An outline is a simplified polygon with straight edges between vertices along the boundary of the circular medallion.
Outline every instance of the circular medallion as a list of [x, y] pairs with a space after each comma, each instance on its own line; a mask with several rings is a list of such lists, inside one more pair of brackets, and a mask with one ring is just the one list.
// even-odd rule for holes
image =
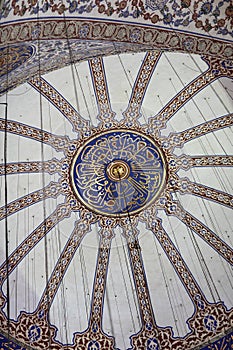
[[72, 186], [79, 200], [91, 210], [107, 216], [126, 216], [138, 212], [157, 198], [164, 186], [166, 175], [166, 170], [164, 157], [161, 151], [153, 140], [144, 135], [134, 131], [116, 130], [103, 133], [88, 140], [78, 151], [73, 160], [70, 173]]

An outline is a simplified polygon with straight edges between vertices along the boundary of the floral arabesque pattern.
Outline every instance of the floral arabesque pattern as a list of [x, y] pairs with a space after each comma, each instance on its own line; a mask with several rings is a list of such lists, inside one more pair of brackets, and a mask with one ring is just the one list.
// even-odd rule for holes
[[124, 19], [142, 19], [149, 23], [168, 26], [175, 29], [188, 30], [191, 23], [193, 22], [196, 28], [200, 30], [204, 33], [211, 33], [224, 36], [229, 35], [233, 36], [232, 30], [233, 22], [233, 6], [231, 0], [213, 1], [215, 0], [204, 1], [184, 0], [180, 1], [174, 0], [124, 0], [113, 2], [106, 2], [102, 0], [67, 0], [63, 2], [56, 2], [52, 0], [42, 0], [39, 6], [36, 0], [11, 0], [7, 0], [4, 5], [0, 17], [5, 18], [11, 13], [18, 17], [22, 17], [26, 15], [35, 15], [38, 13], [44, 14], [49, 11], [55, 14], [61, 15], [65, 14], [74, 15], [87, 15], [96, 9], [100, 14], [109, 17], [113, 16]]

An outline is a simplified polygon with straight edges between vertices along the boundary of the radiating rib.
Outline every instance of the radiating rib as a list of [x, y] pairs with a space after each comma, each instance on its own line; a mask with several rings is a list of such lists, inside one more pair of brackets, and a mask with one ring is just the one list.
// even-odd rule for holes
[[210, 187], [190, 181], [188, 178], [177, 178], [179, 177], [172, 179], [170, 182], [174, 191], [178, 191], [180, 193], [188, 194], [192, 194], [200, 197], [206, 199], [213, 201], [219, 204], [224, 205], [230, 208], [233, 208], [233, 196], [229, 194]]
[[63, 204], [58, 206], [54, 212], [48, 217], [28, 236], [10, 255], [8, 261], [8, 269], [5, 261], [0, 268], [0, 286], [7, 277], [7, 273], [11, 273], [25, 257], [50, 230], [59, 222], [65, 218], [70, 216], [70, 209], [68, 204]]
[[179, 157], [177, 157], [173, 155], [170, 160], [170, 165], [172, 169], [177, 171], [180, 169], [188, 170], [192, 168], [193, 167], [229, 167], [233, 166], [233, 156], [231, 155], [217, 155], [197, 156], [193, 156], [183, 155]]
[[212, 231], [205, 225], [200, 221], [188, 212], [182, 208], [178, 202], [170, 202], [172, 203], [167, 203], [166, 212], [169, 215], [174, 215], [180, 220], [188, 227], [195, 232], [210, 246], [218, 252], [218, 254], [222, 256], [228, 263], [233, 264], [233, 252], [232, 248], [223, 241]]
[[[138, 294], [140, 309], [140, 312], [142, 320], [144, 326], [148, 323], [154, 324], [153, 323], [153, 312], [152, 308], [146, 279], [145, 278], [145, 274], [143, 266], [142, 259], [140, 251], [140, 247], [139, 242], [137, 238], [135, 238], [133, 242], [128, 242], [128, 251], [131, 263], [133, 276], [137, 286], [136, 286]], [[145, 312], [146, 314], [148, 316], [145, 316]], [[145, 304], [146, 301], [146, 306]]]
[[64, 153], [65, 149], [69, 146], [69, 138], [66, 136], [61, 136], [55, 135], [43, 130], [27, 125], [14, 121], [7, 120], [7, 126], [6, 123], [4, 119], [0, 117], [0, 131], [11, 133], [31, 139], [37, 141], [45, 143], [49, 145], [55, 149], [57, 151], [63, 151]]
[[108, 86], [106, 80], [104, 65], [103, 60], [101, 57], [96, 57], [89, 60], [89, 64], [90, 70], [92, 77], [94, 88], [96, 98], [98, 107], [98, 113], [97, 118], [107, 127], [113, 126], [114, 124], [115, 113], [112, 110], [109, 97]]
[[167, 144], [166, 145], [166, 140], [164, 146], [168, 148], [169, 147], [182, 147], [185, 143], [194, 139], [202, 136], [214, 131], [216, 131], [229, 126], [233, 125], [233, 114], [228, 114], [221, 117], [211, 120], [190, 128], [184, 131], [177, 133], [172, 133], [168, 136], [167, 140]]
[[149, 228], [158, 240], [160, 244], [183, 284], [194, 304], [199, 308], [199, 307], [203, 308], [206, 303], [206, 300], [200, 288], [192, 275], [192, 274], [184, 260], [180, 254], [172, 241], [166, 232], [162, 227], [161, 220], [153, 216], [148, 216], [146, 221], [148, 230]]
[[140, 313], [141, 317], [142, 327], [144, 328], [146, 324], [151, 324], [152, 328], [157, 328], [154, 319], [154, 315], [146, 279], [146, 275], [144, 270], [140, 248], [139, 242], [137, 237], [138, 233], [139, 233], [135, 223], [131, 220], [126, 220], [122, 226], [123, 234], [127, 241], [128, 252], [132, 269], [132, 272], [135, 283], [135, 286], [137, 293]]
[[0, 176], [4, 175], [6, 173], [7, 175], [16, 174], [38, 173], [46, 172], [52, 175], [56, 173], [61, 173], [62, 160], [60, 161], [55, 158], [52, 159], [47, 161], [42, 162], [38, 161], [18, 162], [10, 163], [6, 164], [6, 168], [4, 164], [0, 164]]
[[228, 63], [228, 61], [222, 61], [220, 58], [216, 57], [205, 56], [204, 59], [209, 67], [208, 69], [197, 77], [181, 90], [179, 93], [175, 95], [173, 99], [169, 101], [161, 111], [155, 116], [149, 119], [149, 125], [148, 130], [152, 133], [158, 134], [160, 129], [164, 128], [169, 119], [192, 98], [199, 92], [204, 88], [210, 84], [215, 80], [221, 77], [233, 77], [232, 67], [231, 63]]
[[32, 86], [37, 90], [50, 102], [66, 117], [68, 121], [72, 124], [73, 130], [81, 134], [84, 134], [89, 131], [89, 122], [84, 119], [56, 89], [47, 82], [44, 78], [40, 77], [41, 78], [37, 77], [32, 79], [29, 83]]
[[159, 129], [161, 129], [165, 127], [167, 123], [179, 109], [183, 107], [191, 98], [217, 78], [217, 76], [211, 72], [211, 69], [204, 72], [192, 81], [186, 86], [168, 102], [162, 110], [155, 116], [149, 119], [149, 124], [148, 129], [150, 129], [152, 133], [158, 133]]
[[[81, 345], [86, 344], [85, 349], [89, 349], [89, 343], [90, 339], [96, 339], [94, 335], [98, 334], [98, 341], [102, 341], [105, 345], [104, 348], [111, 350], [115, 350], [114, 343], [114, 338], [107, 335], [103, 333], [102, 328], [102, 322], [103, 312], [102, 308], [104, 304], [104, 297], [105, 293], [109, 259], [112, 239], [114, 235], [112, 229], [109, 225], [101, 229], [99, 233], [100, 237], [99, 247], [98, 252], [98, 256], [96, 266], [94, 282], [92, 290], [92, 299], [90, 316], [88, 330], [84, 333], [75, 335], [75, 340], [74, 340], [77, 349], [84, 349]], [[83, 338], [85, 335], [85, 341]]]
[[39, 190], [33, 192], [22, 197], [7, 204], [7, 206], [2, 206], [0, 209], [0, 220], [4, 219], [7, 215], [7, 217], [16, 213], [17, 212], [48, 198], [55, 198], [59, 195], [63, 193], [61, 184], [55, 182], [51, 182], [49, 185]]
[[161, 53], [156, 51], [148, 51], [142, 63], [136, 79], [134, 84], [128, 106], [125, 112], [123, 112], [124, 119], [122, 124], [129, 126], [135, 125], [139, 124], [137, 120], [141, 117], [141, 108], [144, 97], [152, 76], [155, 68], [159, 60]]
[[86, 219], [81, 219], [75, 222], [75, 227], [64, 248], [51, 275], [47, 284], [44, 292], [39, 303], [37, 310], [44, 310], [48, 311], [51, 305], [59, 287], [62, 280], [81, 242], [86, 233], [90, 232], [90, 224]]
[[104, 297], [108, 270], [108, 266], [110, 254], [112, 240], [114, 236], [112, 228], [102, 228], [100, 232], [99, 231], [100, 239], [99, 245], [98, 256], [96, 266], [95, 277], [93, 287], [92, 303], [91, 308], [90, 324], [94, 327], [98, 326], [101, 330], [102, 318], [101, 305], [105, 304], [104, 303]]

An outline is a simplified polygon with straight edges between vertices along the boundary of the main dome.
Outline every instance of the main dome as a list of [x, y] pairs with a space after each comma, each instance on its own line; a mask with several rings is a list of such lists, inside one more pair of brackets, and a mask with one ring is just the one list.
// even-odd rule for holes
[[166, 0], [108, 2], [101, 0], [61, 1], [10, 0], [0, 3], [0, 60], [2, 64], [0, 76], [0, 150], [1, 154], [0, 175], [0, 230], [3, 234], [0, 249], [0, 348], [60, 350], [151, 350], [192, 350], [227, 349], [232, 343], [233, 310], [232, 289], [232, 164], [232, 81], [233, 73], [232, 58], [231, 5], [228, 0], [207, 2]]

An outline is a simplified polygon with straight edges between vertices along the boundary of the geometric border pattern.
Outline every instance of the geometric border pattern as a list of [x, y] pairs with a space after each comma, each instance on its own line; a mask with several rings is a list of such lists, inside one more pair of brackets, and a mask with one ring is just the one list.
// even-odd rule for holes
[[145, 49], [170, 50], [174, 51], [195, 53], [200, 55], [207, 54], [224, 58], [231, 58], [233, 54], [233, 50], [231, 42], [204, 36], [172, 30], [137, 24], [128, 24], [111, 21], [112, 22], [94, 20], [66, 19], [65, 24], [63, 19], [50, 19], [38, 21], [32, 20], [10, 24], [2, 25], [0, 29], [0, 45], [4, 45], [34, 40], [38, 39], [43, 40], [50, 39], [67, 39], [67, 32], [69, 39], [74, 39], [97, 40], [126, 43], [139, 44], [143, 45]]

